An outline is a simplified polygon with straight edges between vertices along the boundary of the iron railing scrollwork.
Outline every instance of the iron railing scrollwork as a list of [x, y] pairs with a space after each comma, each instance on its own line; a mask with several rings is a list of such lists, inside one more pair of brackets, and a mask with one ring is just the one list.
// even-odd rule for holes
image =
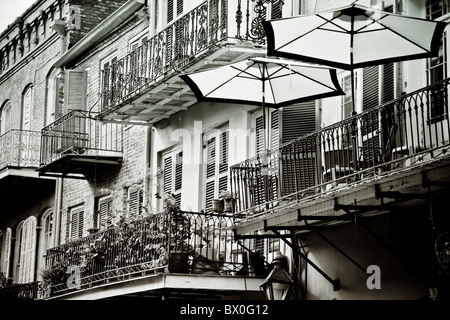
[[[239, 216], [247, 217], [264, 213], [267, 209], [280, 208], [283, 203], [290, 203], [313, 197], [336, 187], [357, 183], [425, 161], [431, 161], [437, 157], [445, 155], [450, 143], [450, 126], [448, 118], [448, 99], [450, 79], [447, 79], [398, 98], [339, 122], [286, 143], [273, 150], [268, 151], [267, 156], [268, 161], [262, 162], [260, 154], [230, 167], [230, 181], [232, 190], [239, 195], [236, 210]], [[265, 194], [265, 198], [260, 197], [263, 189], [274, 190]]]
[[[154, 214], [125, 223], [119, 224], [102, 231], [90, 235], [47, 250], [46, 261], [46, 274], [59, 275], [59, 277], [50, 277], [51, 295], [55, 296], [75, 290], [118, 281], [155, 272], [175, 272], [198, 273], [203, 270], [214, 271], [218, 274], [224, 274], [231, 275], [244, 268], [252, 273], [252, 267], [243, 256], [252, 245], [252, 240], [245, 240], [235, 241], [231, 227], [233, 223], [233, 216], [223, 214], [210, 214], [180, 211]], [[66, 269], [71, 266], [80, 270], [78, 288], [67, 284], [68, 276]], [[184, 256], [185, 260], [181, 261], [179, 256]]]
[[104, 123], [95, 118], [99, 113], [80, 110], [73, 110], [59, 118], [41, 130], [40, 166], [46, 165], [68, 153], [83, 153], [89, 150], [93, 150], [99, 153], [121, 153], [123, 150], [123, 135], [122, 124], [110, 123]]
[[42, 133], [33, 131], [11, 129], [11, 130], [0, 136], [0, 168], [11, 167], [39, 167], [40, 141]]
[[221, 42], [230, 40], [237, 41], [249, 41], [259, 45], [265, 44], [265, 35], [262, 24], [263, 20], [279, 18], [282, 16], [282, 7], [285, 1], [279, 0], [208, 0], [178, 18], [161, 31], [146, 41], [125, 56], [118, 59], [102, 70], [102, 112], [113, 110], [117, 105], [123, 103], [169, 74], [184, 67], [201, 54], [206, 53], [209, 49], [219, 47]]

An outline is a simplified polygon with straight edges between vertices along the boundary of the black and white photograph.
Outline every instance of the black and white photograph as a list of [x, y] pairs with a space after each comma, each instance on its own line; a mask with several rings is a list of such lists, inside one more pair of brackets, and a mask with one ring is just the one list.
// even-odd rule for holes
[[152, 310], [149, 314], [177, 319], [226, 319], [299, 317], [330, 312], [331, 316], [350, 313], [360, 304], [370, 313], [384, 315], [387, 307], [414, 313], [423, 305], [427, 311], [450, 302], [450, 66], [447, 62], [450, 0], [0, 0], [0, 303], [7, 309], [25, 303], [41, 308], [54, 306], [90, 314], [70, 299], [104, 307], [105, 312]]

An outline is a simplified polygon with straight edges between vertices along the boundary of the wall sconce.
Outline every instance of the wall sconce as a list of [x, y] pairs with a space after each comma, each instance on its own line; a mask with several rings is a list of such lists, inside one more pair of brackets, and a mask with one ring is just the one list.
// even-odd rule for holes
[[276, 252], [272, 263], [273, 269], [264, 281], [260, 286], [261, 291], [263, 292], [267, 300], [285, 300], [290, 292], [294, 284], [293, 280], [290, 277], [283, 267], [285, 267], [286, 263], [286, 257], [280, 252]]

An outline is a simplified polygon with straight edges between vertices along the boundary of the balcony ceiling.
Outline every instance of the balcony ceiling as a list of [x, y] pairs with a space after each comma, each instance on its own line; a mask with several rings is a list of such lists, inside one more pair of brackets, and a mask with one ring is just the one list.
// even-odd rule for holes
[[102, 121], [109, 122], [117, 122], [129, 124], [142, 124], [151, 125], [180, 111], [185, 110], [197, 102], [196, 98], [193, 92], [179, 76], [182, 73], [189, 73], [208, 68], [227, 64], [246, 59], [250, 57], [266, 55], [264, 51], [260, 48], [256, 49], [246, 47], [244, 48], [234, 45], [214, 49], [201, 56], [193, 58], [188, 65], [184, 66], [181, 70], [173, 70], [153, 83], [148, 84], [148, 86], [133, 94], [130, 98], [103, 112], [98, 116]]

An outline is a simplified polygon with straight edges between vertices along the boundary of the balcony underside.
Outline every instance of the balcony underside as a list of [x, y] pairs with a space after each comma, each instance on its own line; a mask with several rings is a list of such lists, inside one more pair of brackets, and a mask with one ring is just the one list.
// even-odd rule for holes
[[1, 203], [7, 203], [12, 201], [10, 200], [25, 195], [36, 195], [38, 192], [48, 188], [54, 188], [55, 182], [52, 178], [39, 177], [39, 175], [35, 168], [27, 168], [23, 167], [19, 168], [13, 167], [5, 167], [0, 172], [0, 199]]
[[167, 299], [249, 299], [262, 298], [259, 286], [263, 280], [262, 278], [216, 275], [195, 275], [157, 273], [136, 278], [128, 279], [121, 281], [76, 291], [55, 297], [60, 300], [77, 300], [120, 299], [142, 298]]
[[444, 197], [450, 195], [450, 172], [447, 168], [450, 164], [450, 157], [445, 157], [406, 168], [404, 170], [385, 174], [381, 173], [369, 180], [351, 185], [345, 184], [335, 186], [327, 191], [313, 196], [296, 199], [295, 195], [279, 200], [277, 205], [268, 211], [261, 210], [260, 215], [253, 213], [251, 218], [244, 219], [236, 224], [234, 228], [238, 236], [257, 230], [274, 230], [307, 231], [323, 227], [328, 228], [336, 224], [355, 219], [355, 214], [359, 217], [370, 216], [391, 212], [422, 204], [439, 197]]
[[141, 88], [130, 93], [126, 98], [119, 101], [114, 105], [107, 108], [102, 111], [98, 118], [106, 122], [116, 122], [130, 124], [144, 124], [151, 125], [180, 111], [185, 110], [197, 102], [197, 100], [193, 92], [179, 76], [180, 74], [193, 72], [208, 68], [227, 64], [246, 59], [246, 58], [266, 55], [261, 47], [246, 43], [245, 45], [233, 43], [227, 43], [218, 48], [211, 49], [206, 53], [197, 57], [192, 57], [188, 64], [175, 70], [168, 71], [165, 75], [156, 80], [146, 82]]
[[38, 169], [39, 175], [44, 176], [56, 177], [75, 178], [86, 179], [96, 173], [114, 166], [119, 166], [123, 163], [123, 158], [121, 154], [113, 155], [91, 154], [87, 153], [85, 154], [67, 154], [63, 155], [58, 159], [43, 166]]

